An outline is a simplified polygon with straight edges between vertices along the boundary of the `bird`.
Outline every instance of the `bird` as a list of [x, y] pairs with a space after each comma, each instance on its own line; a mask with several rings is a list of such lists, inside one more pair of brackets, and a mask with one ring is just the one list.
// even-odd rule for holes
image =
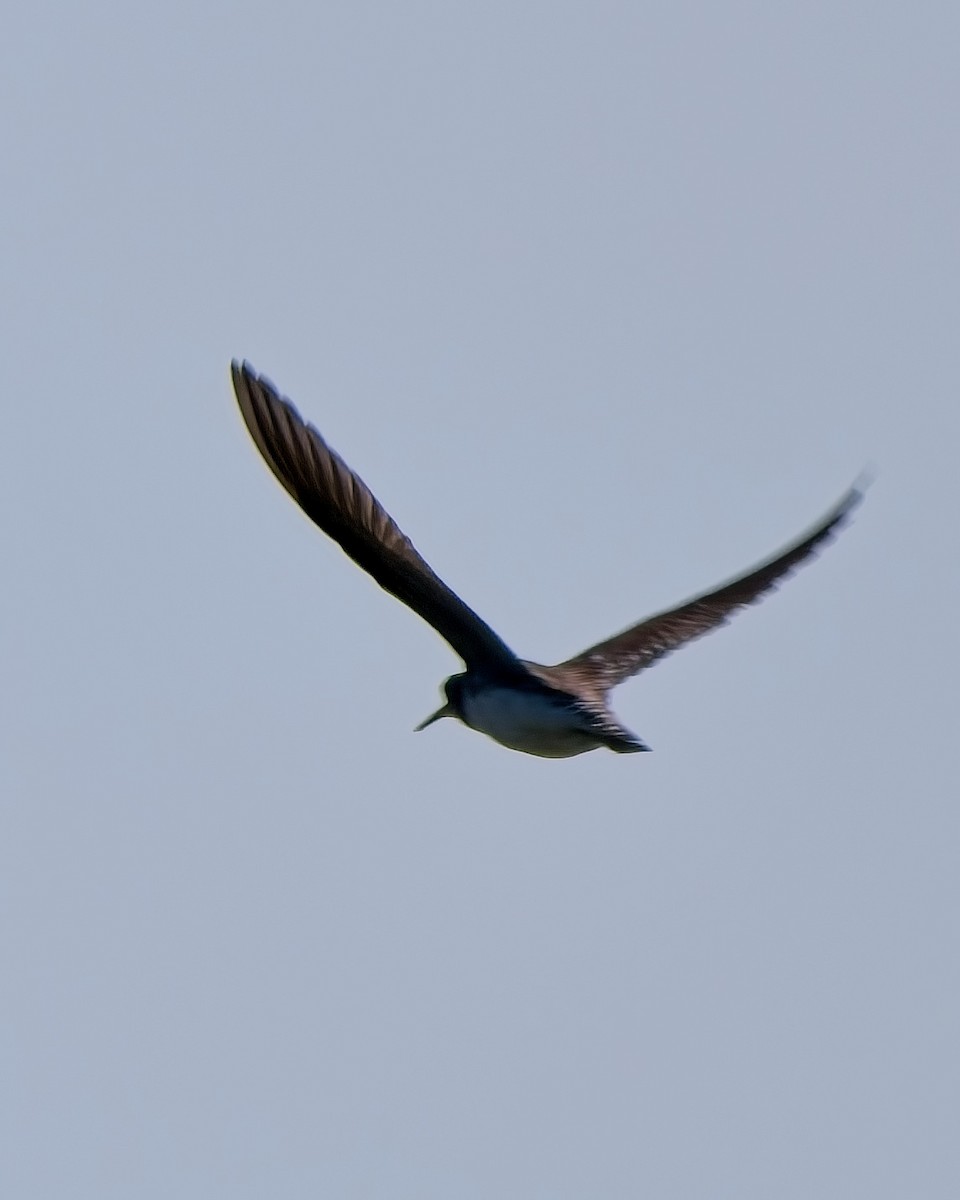
[[233, 389], [248, 432], [271, 472], [308, 517], [384, 589], [429, 623], [462, 660], [465, 670], [450, 676], [442, 685], [444, 703], [415, 728], [419, 732], [442, 718], [454, 718], [510, 749], [543, 758], [567, 758], [603, 747], [620, 754], [648, 751], [651, 747], [619, 721], [607, 702], [610, 691], [676, 649], [726, 623], [736, 611], [759, 600], [833, 538], [863, 499], [867, 478], [861, 476], [819, 522], [773, 556], [738, 577], [638, 623], [554, 666], [521, 659], [431, 568], [366, 485], [266, 377], [257, 374], [248, 362], [232, 361]]

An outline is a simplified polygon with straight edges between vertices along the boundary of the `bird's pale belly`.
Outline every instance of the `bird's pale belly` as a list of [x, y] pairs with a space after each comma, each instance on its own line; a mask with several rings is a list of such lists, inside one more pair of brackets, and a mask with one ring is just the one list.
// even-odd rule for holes
[[466, 724], [509, 748], [541, 757], [562, 758], [577, 755], [597, 748], [603, 744], [585, 726], [584, 719], [573, 708], [554, 701], [547, 695], [496, 688], [486, 688], [463, 700], [463, 715]]

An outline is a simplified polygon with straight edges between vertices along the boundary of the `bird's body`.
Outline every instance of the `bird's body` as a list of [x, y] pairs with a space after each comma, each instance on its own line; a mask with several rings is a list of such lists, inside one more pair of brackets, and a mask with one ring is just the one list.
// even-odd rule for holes
[[264, 377], [257, 376], [247, 363], [233, 363], [234, 389], [249, 432], [272, 472], [305, 513], [383, 587], [432, 625], [464, 661], [467, 670], [448, 679], [444, 685], [446, 703], [417, 728], [421, 729], [442, 717], [451, 716], [509, 748], [541, 757], [562, 759], [604, 746], [621, 754], [650, 749], [618, 721], [606, 703], [609, 691], [674, 649], [720, 625], [737, 609], [758, 599], [833, 536], [863, 496], [855, 485], [819, 524], [774, 557], [733, 581], [633, 626], [553, 667], [520, 660], [491, 628], [435, 574], [362, 481]]
[[545, 692], [523, 690], [494, 683], [481, 685], [470, 691], [464, 699], [460, 714], [465, 724], [509, 748], [530, 754], [550, 758], [568, 757], [594, 749], [600, 744], [584, 726], [588, 724], [575, 705], [561, 695], [554, 697]]
[[530, 674], [529, 682], [488, 679], [479, 674], [456, 676], [447, 682], [446, 692], [451, 709], [466, 725], [511, 749], [546, 758], [570, 757], [604, 746], [625, 753], [649, 749], [635, 735], [620, 727], [608, 711], [595, 711], [580, 698], [544, 682], [533, 672], [545, 670], [536, 664], [523, 662]]

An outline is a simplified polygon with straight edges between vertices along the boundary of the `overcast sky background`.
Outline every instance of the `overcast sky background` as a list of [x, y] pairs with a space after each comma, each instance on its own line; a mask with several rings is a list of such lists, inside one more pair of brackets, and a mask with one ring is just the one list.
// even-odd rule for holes
[[[954, 3], [571, 3], [67, 4], [9, 7], [0, 44], [3, 405], [0, 755], [0, 1192], [9, 1197], [333, 1197], [738, 1200], [953, 1200], [960, 1194], [958, 612], [960, 225], [960, 11]], [[879, 476], [850, 529], [779, 594], [617, 692], [616, 710], [656, 753], [546, 762], [510, 752], [450, 721], [413, 736], [458, 661], [428, 627], [375, 587], [299, 514], [261, 464], [236, 414], [227, 375], [233, 355], [271, 376], [369, 483], [433, 565], [522, 655], [550, 662], [752, 564], [819, 518], [867, 463]]]

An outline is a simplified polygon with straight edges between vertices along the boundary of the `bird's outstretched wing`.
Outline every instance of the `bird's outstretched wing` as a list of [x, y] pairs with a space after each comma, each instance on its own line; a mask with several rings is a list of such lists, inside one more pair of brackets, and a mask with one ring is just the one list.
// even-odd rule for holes
[[354, 473], [267, 379], [257, 375], [248, 363], [232, 363], [233, 385], [242, 415], [255, 444], [275, 476], [308, 516], [387, 591], [406, 604], [440, 634], [470, 667], [481, 666], [511, 674], [525, 674], [525, 669], [501, 639], [432, 570], [360, 478]]
[[839, 531], [862, 499], [867, 480], [863, 479], [853, 486], [830, 512], [814, 527], [775, 556], [759, 565], [748, 573], [668, 611], [661, 612], [586, 650], [557, 667], [599, 697], [625, 680], [655, 663], [666, 654], [722, 625], [739, 609], [760, 599], [780, 581], [809, 559]]

